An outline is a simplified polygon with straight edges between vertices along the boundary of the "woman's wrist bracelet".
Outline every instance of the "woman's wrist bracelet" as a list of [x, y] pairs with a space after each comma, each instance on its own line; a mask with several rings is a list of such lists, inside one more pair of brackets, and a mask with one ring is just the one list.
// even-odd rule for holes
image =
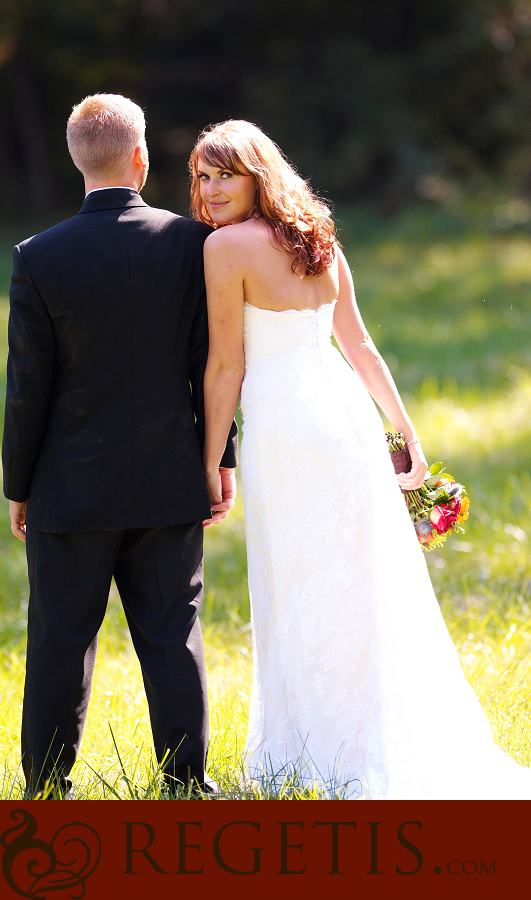
[[415, 437], [404, 442], [408, 445], [412, 445], [419, 444], [420, 442], [418, 438], [418, 437], [415, 436]]

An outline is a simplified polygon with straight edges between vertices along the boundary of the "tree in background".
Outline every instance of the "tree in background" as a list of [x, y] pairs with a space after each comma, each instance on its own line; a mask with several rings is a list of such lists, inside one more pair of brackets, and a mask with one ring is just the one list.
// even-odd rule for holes
[[531, 0], [323, 0], [153, 0], [2, 0], [0, 11], [0, 191], [2, 215], [46, 213], [52, 208], [75, 208], [80, 198], [80, 183], [68, 157], [64, 133], [69, 111], [84, 95], [98, 91], [122, 92], [146, 108], [152, 167], [145, 195], [150, 202], [186, 212], [188, 207], [185, 163], [196, 135], [205, 125], [230, 117], [251, 119], [267, 131], [318, 190], [343, 203], [374, 200], [391, 211], [418, 195], [446, 203], [459, 182], [499, 178], [524, 193], [530, 190]]

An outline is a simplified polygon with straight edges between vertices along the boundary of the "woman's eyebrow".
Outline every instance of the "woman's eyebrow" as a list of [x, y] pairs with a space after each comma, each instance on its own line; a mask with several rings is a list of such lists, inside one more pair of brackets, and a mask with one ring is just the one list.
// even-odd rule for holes
[[[211, 166], [216, 172], [231, 171], [228, 167], [224, 166], [217, 167]], [[197, 170], [198, 174], [208, 174], [200, 167], [199, 166]]]

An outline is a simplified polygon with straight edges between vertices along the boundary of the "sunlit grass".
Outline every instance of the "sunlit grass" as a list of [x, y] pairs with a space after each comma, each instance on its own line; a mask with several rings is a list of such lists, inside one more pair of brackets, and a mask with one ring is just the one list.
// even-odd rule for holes
[[[362, 233], [363, 219], [351, 219], [343, 238], [354, 275], [360, 308], [374, 338], [390, 364], [430, 461], [443, 460], [448, 471], [465, 484], [472, 504], [464, 535], [449, 539], [442, 549], [427, 554], [432, 580], [465, 673], [487, 713], [496, 742], [523, 765], [530, 765], [531, 721], [531, 476], [529, 468], [531, 439], [531, 238], [522, 232], [489, 234], [487, 230], [466, 230], [447, 220], [432, 227], [426, 217], [376, 228], [370, 237]], [[205, 594], [202, 612], [209, 686], [211, 737], [209, 771], [228, 797], [260, 797], [255, 786], [244, 783], [242, 766], [252, 674], [242, 495], [230, 520], [206, 534]], [[159, 797], [146, 702], [139, 668], [118, 598], [113, 590], [100, 638], [93, 690], [80, 758], [73, 773], [80, 798], [130, 798], [132, 784], [138, 796]], [[22, 787], [19, 753], [20, 706], [22, 701], [27, 587], [23, 547], [9, 534], [6, 503], [1, 504], [0, 527], [0, 798], [19, 797]], [[0, 301], [0, 352], [5, 353], [6, 303]], [[301, 793], [292, 782], [283, 796], [319, 796], [316, 792]]]

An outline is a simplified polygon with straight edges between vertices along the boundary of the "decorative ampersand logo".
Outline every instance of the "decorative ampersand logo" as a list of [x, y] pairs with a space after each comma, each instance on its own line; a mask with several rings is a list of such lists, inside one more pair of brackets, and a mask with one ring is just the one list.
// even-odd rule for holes
[[24, 897], [44, 900], [56, 891], [67, 890], [72, 900], [78, 900], [85, 895], [85, 882], [98, 865], [101, 854], [101, 844], [98, 834], [91, 826], [78, 822], [69, 823], [58, 829], [49, 844], [35, 837], [37, 826], [36, 819], [26, 810], [18, 809], [11, 812], [11, 817], [17, 824], [0, 834], [0, 843], [5, 848], [2, 859], [2, 869], [6, 881], [15, 892]]

